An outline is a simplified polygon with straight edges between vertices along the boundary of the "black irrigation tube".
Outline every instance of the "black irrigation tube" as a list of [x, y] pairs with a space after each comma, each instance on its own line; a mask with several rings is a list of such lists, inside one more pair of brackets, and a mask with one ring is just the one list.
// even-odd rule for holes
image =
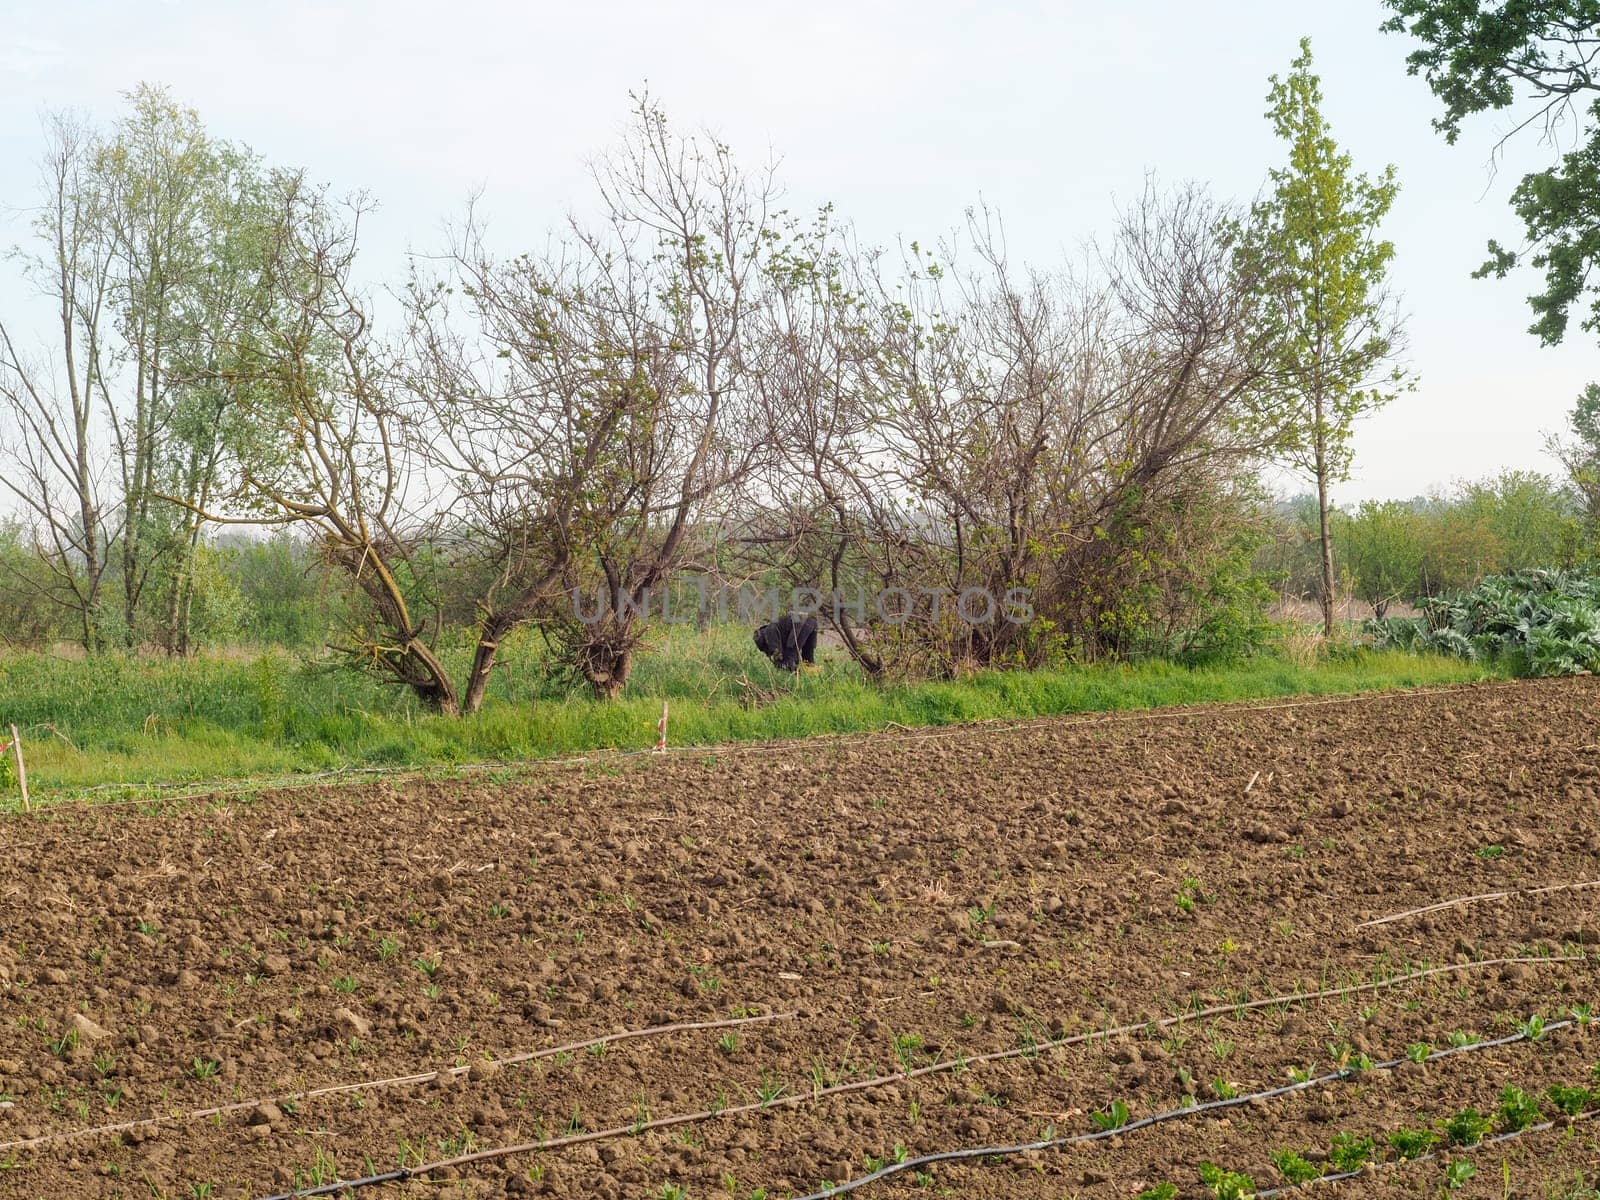
[[[799, 1198], [803, 1200], [828, 1200], [909, 1170], [954, 1161], [1010, 1156], [1091, 1143], [1116, 1137], [1168, 1121], [1275, 1098], [1379, 1070], [1389, 1070], [1413, 1060], [1403, 1057], [1356, 1070], [1347, 1068], [1310, 1079], [1241, 1096], [1191, 1105], [1153, 1115], [1110, 1129], [1013, 1145], [976, 1147], [934, 1153], [888, 1165], [866, 1175]], [[1431, 1062], [1464, 1053], [1495, 1048], [1535, 1039], [1521, 1031], [1504, 1037], [1436, 1051], [1421, 1061]], [[1577, 1024], [1576, 1020], [1566, 1019], [1543, 1025], [1539, 1036]], [[292, 1200], [292, 1195], [268, 1200]]]
[[[843, 1182], [798, 1200], [828, 1200], [905, 1171], [939, 1163], [995, 1156], [1008, 1156], [1105, 1140], [1175, 1119], [1241, 1106], [1257, 1100], [1271, 1099], [1380, 1070], [1392, 1069], [1412, 1060], [1404, 1057], [1373, 1064], [1362, 1070], [1346, 1068], [1306, 1080], [1242, 1096], [1197, 1104], [1149, 1116], [1112, 1129], [1015, 1145], [970, 1148], [936, 1153], [892, 1164], [854, 1180]], [[444, 1164], [443, 1161], [261, 1197], [257, 1200], [298, 1200], [302, 1197], [338, 1195], [364, 1187], [425, 1177]], [[1471, 1052], [1496, 1048], [1534, 1039], [1521, 1031], [1504, 1037], [1436, 1051], [1422, 1061], [1435, 1061]], [[1579, 1024], [1575, 1019], [1563, 1019], [1543, 1025], [1539, 1036]]]

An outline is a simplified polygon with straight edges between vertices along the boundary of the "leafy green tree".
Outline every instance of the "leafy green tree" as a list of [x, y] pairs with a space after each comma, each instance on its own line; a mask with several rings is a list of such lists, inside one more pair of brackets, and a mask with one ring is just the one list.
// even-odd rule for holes
[[1321, 602], [1325, 633], [1334, 629], [1334, 572], [1329, 493], [1331, 483], [1347, 478], [1351, 460], [1350, 438], [1356, 421], [1382, 407], [1411, 382], [1395, 361], [1402, 329], [1387, 283], [1394, 247], [1376, 233], [1398, 190], [1392, 166], [1375, 179], [1354, 171], [1350, 156], [1339, 148], [1323, 115], [1320, 79], [1313, 71], [1309, 39], [1305, 39], [1287, 77], [1272, 76], [1267, 116], [1289, 149], [1288, 163], [1270, 172], [1270, 191], [1255, 204], [1239, 235], [1237, 253], [1242, 276], [1257, 280], [1261, 320], [1276, 349], [1275, 386], [1265, 389], [1255, 413], [1282, 459], [1316, 484], [1319, 522]]
[[1591, 547], [1600, 541], [1600, 384], [1590, 384], [1579, 397], [1568, 417], [1569, 437], [1551, 437], [1548, 444], [1549, 451], [1562, 462], [1566, 470], [1569, 485], [1581, 503], [1585, 537]]
[[1589, 312], [1581, 327], [1600, 334], [1600, 287], [1595, 283], [1600, 262], [1600, 82], [1593, 70], [1600, 49], [1600, 0], [1384, 0], [1394, 14], [1382, 28], [1407, 33], [1423, 44], [1406, 57], [1410, 73], [1422, 75], [1445, 108], [1433, 125], [1453, 144], [1467, 116], [1531, 103], [1532, 111], [1517, 121], [1510, 135], [1538, 124], [1553, 145], [1560, 126], [1571, 124], [1573, 147], [1547, 169], [1525, 175], [1512, 195], [1511, 205], [1526, 227], [1527, 245], [1515, 251], [1490, 241], [1490, 258], [1475, 274], [1502, 277], [1523, 261], [1545, 273], [1545, 290], [1529, 298], [1537, 319], [1531, 329], [1546, 345], [1561, 342], [1573, 308], [1589, 295]]
[[1539, 472], [1508, 470], [1487, 479], [1464, 484], [1459, 491], [1458, 508], [1469, 521], [1478, 518], [1489, 531], [1497, 548], [1494, 570], [1504, 573], [1527, 569], [1571, 566], [1580, 539], [1576, 500], [1552, 478]]
[[302, 649], [326, 642], [349, 622], [343, 608], [341, 583], [310, 544], [279, 530], [274, 536], [260, 541], [239, 535], [218, 540], [224, 571], [242, 597], [250, 615], [248, 634], [252, 644]]
[[1406, 501], [1363, 502], [1342, 524], [1342, 533], [1346, 546], [1345, 561], [1355, 594], [1371, 606], [1379, 619], [1383, 619], [1390, 602], [1417, 594], [1424, 551], [1420, 519], [1414, 507]]
[[183, 505], [203, 504], [221, 462], [218, 446], [227, 429], [251, 425], [238, 400], [240, 372], [215, 351], [238, 344], [228, 333], [254, 306], [263, 288], [271, 227], [264, 171], [252, 154], [210, 136], [197, 115], [157, 87], [141, 86], [130, 93], [122, 117], [105, 133], [66, 117], [48, 117], [43, 191], [31, 247], [14, 255], [23, 272], [55, 309], [53, 362], [24, 350], [34, 340], [0, 322], [0, 483], [31, 519], [32, 547], [53, 578], [47, 595], [73, 616], [86, 650], [98, 650], [111, 640], [133, 646], [154, 637], [172, 651], [187, 651], [200, 524]]

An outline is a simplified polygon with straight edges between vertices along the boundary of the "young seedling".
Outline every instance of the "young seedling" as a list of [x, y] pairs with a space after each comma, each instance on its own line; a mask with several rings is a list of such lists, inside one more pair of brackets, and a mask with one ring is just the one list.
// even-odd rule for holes
[[1134, 1200], [1177, 1200], [1178, 1194], [1177, 1186], [1169, 1182], [1163, 1182], [1140, 1192]]
[[1559, 1112], [1573, 1118], [1586, 1110], [1593, 1098], [1590, 1089], [1578, 1086], [1553, 1085], [1546, 1091], [1549, 1099]]
[[1500, 1094], [1497, 1114], [1500, 1127], [1503, 1132], [1519, 1132], [1540, 1121], [1541, 1114], [1537, 1100], [1519, 1087], [1508, 1084]]
[[897, 1035], [894, 1042], [896, 1057], [903, 1071], [908, 1073], [916, 1068], [918, 1052], [923, 1048], [924, 1040], [918, 1033]]
[[1430, 1151], [1438, 1140], [1438, 1135], [1426, 1130], [1401, 1128], [1390, 1133], [1388, 1137], [1389, 1145], [1398, 1159], [1403, 1161], [1418, 1158]]
[[763, 1070], [757, 1089], [757, 1095], [763, 1107], [769, 1106], [782, 1096], [785, 1091], [784, 1086], [771, 1071]]
[[1432, 1052], [1432, 1048], [1428, 1043], [1418, 1042], [1407, 1046], [1406, 1057], [1411, 1063], [1420, 1064], [1426, 1062]]
[[1476, 1167], [1471, 1161], [1464, 1159], [1457, 1159], [1448, 1163], [1445, 1169], [1445, 1185], [1447, 1189], [1452, 1191], [1459, 1188], [1476, 1175]]
[[1310, 1182], [1320, 1177], [1321, 1173], [1320, 1169], [1301, 1155], [1286, 1148], [1275, 1152], [1270, 1156], [1273, 1164], [1288, 1183], [1296, 1186]]
[[191, 1073], [197, 1081], [204, 1081], [216, 1077], [220, 1069], [220, 1064], [215, 1060], [202, 1057], [194, 1057], [192, 1064]]
[[1090, 1113], [1090, 1119], [1097, 1129], [1104, 1133], [1123, 1128], [1130, 1120], [1130, 1112], [1126, 1103], [1119, 1099], [1113, 1102], [1106, 1110], [1097, 1111]]
[[1373, 1156], [1374, 1144], [1372, 1137], [1362, 1137], [1346, 1132], [1341, 1132], [1333, 1136], [1328, 1155], [1328, 1164], [1334, 1171], [1343, 1172], [1360, 1170]]
[[1517, 1026], [1518, 1032], [1530, 1041], [1536, 1042], [1542, 1040], [1546, 1034], [1544, 1018], [1539, 1014], [1533, 1014], [1528, 1019]]
[[1200, 1180], [1209, 1190], [1214, 1200], [1246, 1200], [1256, 1189], [1253, 1179], [1245, 1174], [1224, 1169], [1208, 1162], [1202, 1162], [1199, 1167]]
[[1444, 1121], [1443, 1128], [1445, 1135], [1452, 1144], [1460, 1146], [1468, 1146], [1477, 1145], [1492, 1130], [1493, 1121], [1473, 1107], [1469, 1107]]

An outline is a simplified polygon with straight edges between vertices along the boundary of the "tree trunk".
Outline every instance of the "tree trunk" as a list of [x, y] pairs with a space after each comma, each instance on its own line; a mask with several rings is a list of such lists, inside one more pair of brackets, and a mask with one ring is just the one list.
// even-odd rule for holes
[[1328, 464], [1319, 440], [1316, 465], [1319, 515], [1321, 572], [1321, 604], [1325, 636], [1331, 639], [1334, 633], [1334, 566], [1329, 513]]
[[582, 672], [597, 699], [612, 701], [620, 698], [631, 670], [633, 645], [627, 642], [617, 643], [595, 642], [586, 647], [582, 659]]
[[[460, 716], [461, 710], [456, 690], [447, 670], [427, 646], [413, 638], [404, 649], [403, 656], [398, 665], [400, 676], [419, 698], [432, 706], [443, 716]], [[413, 664], [421, 669], [421, 676], [408, 668]]]
[[485, 616], [480, 628], [478, 640], [462, 699], [462, 711], [467, 714], [476, 713], [481, 708], [489, 680], [495, 666], [500, 640], [509, 632], [510, 624], [500, 615]]

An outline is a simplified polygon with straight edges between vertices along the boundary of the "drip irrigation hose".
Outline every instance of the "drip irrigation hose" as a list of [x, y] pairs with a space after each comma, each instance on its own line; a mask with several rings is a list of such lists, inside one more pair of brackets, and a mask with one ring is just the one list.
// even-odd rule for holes
[[[1102, 1040], [1151, 1028], [1168, 1028], [1188, 1021], [1396, 987], [1435, 976], [1516, 963], [1531, 965], [1561, 964], [1587, 961], [1584, 955], [1544, 957], [1510, 957], [1441, 966], [1356, 985], [1319, 991], [1293, 993], [1199, 1009], [1147, 1022], [1117, 1026], [1053, 1039], [1031, 1048], [1018, 1048], [934, 1063], [913, 1070], [825, 1088], [759, 1105], [745, 1105], [734, 1108], [661, 1119], [644, 1126], [629, 1126], [542, 1143], [531, 1148], [553, 1148], [696, 1120], [762, 1108], [793, 1107], [801, 1101], [861, 1090], [982, 1063], [1007, 1060], [1035, 1052]], [[260, 1098], [176, 1114], [63, 1132], [18, 1141], [0, 1142], [0, 1151], [30, 1149], [80, 1139], [124, 1133], [135, 1129], [188, 1122], [245, 1110], [267, 1103], [279, 1103], [429, 1081], [438, 1071], [422, 1072]], [[608, 1043], [649, 1036], [792, 1019], [798, 1014], [787, 1012], [706, 1022], [686, 1022], [615, 1033], [584, 1041], [487, 1060], [488, 1065], [507, 1066]], [[454, 1066], [441, 1069], [458, 1076], [471, 1068]]]
[[[166, 1116], [152, 1117], [110, 1125], [74, 1130], [27, 1139], [0, 1143], [0, 1152], [34, 1148], [79, 1139], [118, 1134], [161, 1125], [178, 1124], [251, 1109], [267, 1103], [279, 1105], [323, 1097], [426, 1082], [442, 1074], [458, 1077], [472, 1070], [469, 1065], [447, 1067], [404, 1075], [323, 1087], [300, 1092], [270, 1096]], [[684, 1022], [622, 1031], [579, 1042], [512, 1054], [499, 1058], [482, 1060], [483, 1065], [501, 1068], [643, 1037], [734, 1027], [791, 1019], [798, 1014], [786, 1012], [702, 1022]]]
[[[980, 1063], [1000, 1061], [1153, 1028], [1167, 1028], [1188, 1021], [1279, 1005], [1355, 994], [1464, 970], [1514, 963], [1543, 964], [1587, 961], [1584, 955], [1545, 958], [1509, 958], [1437, 967], [1386, 980], [1321, 991], [1270, 997], [1248, 1002], [1216, 1006], [1154, 1021], [1093, 1031], [1044, 1042], [1030, 1048], [1021, 1048], [939, 1062], [911, 1070], [773, 1099], [717, 1109], [674, 1115], [624, 1126], [474, 1152], [361, 1181], [348, 1181], [317, 1191], [286, 1193], [261, 1200], [290, 1200], [294, 1196], [335, 1194], [346, 1188], [425, 1176], [442, 1169], [465, 1166], [520, 1154], [540, 1152], [746, 1113], [796, 1107], [807, 1101], [876, 1088]], [[1234, 1100], [1217, 1101], [1168, 1113], [1162, 1120], [1300, 1090], [1312, 1083], [1301, 1083]], [[1442, 1057], [1522, 1040], [1522, 1034], [1497, 1041], [1440, 1051], [1430, 1057]], [[1077, 1140], [1094, 1140], [1157, 1122], [1147, 1118], [1121, 1129], [1087, 1136]], [[1574, 1022], [1565, 1020], [1543, 1026], [1544, 1031], [1562, 1028]], [[1350, 1074], [1343, 1070], [1312, 1082], [1327, 1082]], [[1038, 1148], [1030, 1145], [1012, 1149], [1012, 1153]]]
[[[1385, 1170], [1443, 1158], [1447, 1151], [1434, 1150], [1408, 1158], [1372, 1164], [1359, 1169], [1320, 1176], [1301, 1184], [1287, 1184], [1251, 1193], [1251, 1200], [1264, 1200], [1292, 1193], [1324, 1183], [1341, 1182], [1360, 1177], [1372, 1170]], [[1473, 1144], [1453, 1147], [1454, 1152], [1462, 1153], [1515, 1140], [1526, 1135], [1547, 1131], [1562, 1126], [1600, 1117], [1600, 1108], [1571, 1116], [1558, 1121], [1544, 1121], [1521, 1129], [1484, 1138]]]
[[1529, 888], [1504, 890], [1473, 895], [1435, 903], [1359, 923], [1355, 928], [1362, 929], [1380, 926], [1409, 918], [1447, 910], [1479, 902], [1591, 889], [1600, 886], [1600, 880], [1555, 884]]
[[[1110, 1129], [1007, 1146], [974, 1147], [933, 1153], [890, 1164], [876, 1171], [800, 1198], [798, 1200], [828, 1200], [909, 1170], [946, 1162], [1016, 1155], [1106, 1140], [1176, 1119], [1272, 1099], [1381, 1070], [1389, 1070], [1413, 1060], [1403, 1057], [1376, 1063], [1360, 1070], [1349, 1068], [1251, 1094], [1186, 1106], [1145, 1117]], [[1461, 1054], [1501, 1047], [1535, 1039], [1521, 1031], [1504, 1037], [1436, 1051], [1421, 1061], [1431, 1062]], [[1577, 1024], [1574, 1020], [1560, 1020], [1543, 1025], [1538, 1036]], [[290, 1200], [286, 1197], [271, 1200]]]

